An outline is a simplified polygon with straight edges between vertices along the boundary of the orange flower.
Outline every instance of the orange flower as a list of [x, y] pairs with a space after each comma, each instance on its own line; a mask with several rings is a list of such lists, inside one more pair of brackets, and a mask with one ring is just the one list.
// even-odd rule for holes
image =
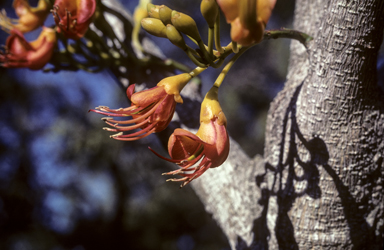
[[49, 6], [46, 0], [39, 0], [37, 7], [32, 8], [27, 0], [14, 0], [13, 5], [16, 13], [19, 18], [18, 20], [13, 20], [8, 18], [4, 13], [6, 12], [0, 13], [0, 26], [4, 29], [8, 31], [14, 28], [24, 33], [34, 30], [43, 25], [46, 18], [49, 13]]
[[217, 94], [218, 88], [214, 86], [207, 94], [201, 106], [200, 121], [200, 127], [196, 135], [188, 131], [181, 129], [176, 129], [169, 139], [168, 146], [168, 151], [171, 159], [163, 157], [151, 149], [155, 154], [161, 158], [179, 165], [180, 169], [166, 173], [164, 175], [179, 175], [183, 178], [175, 179], [169, 179], [166, 181], [183, 181], [181, 188], [203, 174], [208, 169], [220, 166], [227, 158], [229, 151], [229, 139], [226, 127], [226, 118], [221, 108], [217, 98]]
[[[91, 110], [91, 111], [108, 116], [121, 117], [131, 116], [133, 118], [129, 120], [116, 120], [112, 118], [103, 118], [107, 124], [114, 128], [103, 128], [108, 131], [117, 132], [117, 134], [110, 136], [115, 139], [126, 141], [134, 141], [145, 137], [153, 133], [162, 131], [168, 126], [174, 114], [176, 103], [182, 103], [183, 101], [179, 93], [192, 77], [187, 72], [179, 75], [168, 77], [159, 82], [156, 87], [135, 93], [133, 93], [134, 89], [134, 85], [129, 86], [127, 90], [127, 96], [132, 102], [131, 106], [127, 108], [113, 109], [103, 106], [97, 107], [96, 110]], [[129, 134], [123, 134], [123, 132], [133, 130], [136, 129], [141, 129], [140, 131]]]
[[276, 0], [217, 0], [217, 2], [226, 17], [227, 22], [231, 24], [231, 39], [236, 42], [243, 46], [247, 46], [254, 43], [258, 43], [262, 40], [265, 27], [270, 17], [276, 2]]
[[10, 68], [26, 67], [33, 70], [37, 70], [40, 69], [46, 65], [52, 56], [54, 48], [56, 44], [56, 33], [52, 28], [43, 27], [43, 29], [36, 41], [28, 42], [20, 31], [16, 29], [11, 30], [11, 33], [6, 42], [6, 49], [5, 53], [0, 51], [0, 66]]
[[66, 37], [73, 39], [80, 39], [86, 32], [91, 22], [96, 9], [96, 4], [95, 0], [56, 0], [52, 11], [54, 19], [58, 28], [59, 32], [62, 31]]

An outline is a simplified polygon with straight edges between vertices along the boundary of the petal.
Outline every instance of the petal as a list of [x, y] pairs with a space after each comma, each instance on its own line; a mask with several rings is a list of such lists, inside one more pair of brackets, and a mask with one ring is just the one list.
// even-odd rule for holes
[[12, 29], [11, 32], [10, 36], [7, 38], [6, 42], [6, 46], [11, 54], [15, 54], [19, 55], [24, 54], [28, 51], [33, 50], [33, 48], [26, 40], [24, 36], [20, 31], [16, 29]]
[[159, 104], [156, 110], [151, 118], [151, 121], [156, 122], [161, 122], [168, 121], [170, 117], [172, 118], [174, 110], [175, 110], [176, 103], [171, 95], [167, 95]]
[[172, 159], [181, 160], [185, 159], [192, 155], [202, 144], [202, 142], [197, 136], [190, 132], [182, 129], [176, 129], [172, 135], [171, 136], [168, 143], [168, 151]]
[[131, 100], [131, 96], [133, 95], [135, 88], [135, 84], [133, 84], [129, 86], [126, 91], [127, 96], [129, 99], [130, 100]]
[[[56, 33], [53, 29], [44, 27], [39, 37], [36, 41], [30, 43], [35, 49], [35, 51], [30, 51], [28, 54], [27, 59], [30, 63], [29, 68], [35, 70], [40, 69], [46, 65], [52, 57], [54, 49], [56, 45]], [[35, 47], [36, 45], [34, 44], [38, 44], [39, 47]]]
[[96, 1], [94, 0], [77, 0], [77, 20], [78, 24], [86, 23], [90, 20], [94, 13], [96, 9]]
[[207, 158], [211, 159], [212, 163], [211, 168], [217, 167], [221, 165], [227, 158], [229, 153], [229, 149], [230, 147], [228, 134], [226, 129], [224, 125], [220, 125], [216, 122], [214, 122], [214, 124], [216, 132], [216, 141], [213, 147], [206, 146], [205, 155], [206, 153]]
[[214, 145], [216, 142], [217, 134], [216, 127], [213, 121], [208, 121], [210, 122], [201, 122], [200, 125], [198, 132], [196, 134], [201, 140], [208, 144]]
[[167, 95], [164, 89], [164, 88], [156, 86], [156, 87], [138, 92], [134, 93], [131, 97], [131, 102], [137, 105], [138, 106], [147, 106], [153, 103], [155, 103], [161, 101]]
[[217, 2], [225, 16], [228, 24], [229, 23], [232, 22], [239, 14], [238, 1], [240, 0], [217, 0]]
[[267, 23], [271, 15], [272, 11], [274, 8], [276, 1], [277, 0], [261, 0], [257, 1], [257, 19], [258, 21], [262, 21], [265, 25]]
[[158, 128], [157, 126], [156, 132], [159, 132], [163, 130], [168, 126], [171, 121], [173, 117], [173, 115], [175, 111], [175, 106], [173, 106], [173, 109], [169, 111], [170, 115], [169, 114], [168, 120], [163, 121], [159, 121], [158, 124]]
[[41, 69], [50, 59], [53, 53], [54, 48], [56, 44], [56, 32], [52, 29], [43, 27], [43, 29], [37, 40], [32, 42], [28, 43], [21, 32], [15, 29], [11, 30], [11, 34], [8, 38], [6, 44], [9, 51], [5, 56], [0, 59], [4, 67], [27, 67], [34, 70]]

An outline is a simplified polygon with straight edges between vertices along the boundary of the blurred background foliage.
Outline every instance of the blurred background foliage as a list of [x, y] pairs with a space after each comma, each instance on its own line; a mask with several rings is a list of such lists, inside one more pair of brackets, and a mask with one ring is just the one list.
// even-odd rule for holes
[[[89, 73], [82, 71], [70, 71], [48, 72], [0, 68], [0, 249], [20, 250], [33, 249], [75, 250], [110, 249], [157, 249], [202, 250], [229, 249], [229, 243], [220, 229], [189, 186], [179, 189], [177, 183], [167, 183], [161, 173], [171, 170], [174, 166], [156, 157], [147, 149], [148, 145], [166, 155], [156, 134], [135, 142], [123, 142], [109, 139], [109, 133], [100, 129], [105, 126], [99, 115], [87, 111], [101, 104], [113, 108], [129, 106], [125, 93], [120, 87], [114, 74], [106, 70], [96, 73]], [[242, 147], [250, 157], [263, 153], [265, 120], [270, 102], [282, 87], [286, 77], [289, 54], [289, 40], [282, 39], [263, 42], [251, 49], [238, 60], [224, 81], [220, 91], [221, 104], [228, 119], [228, 129], [230, 134]], [[200, 13], [199, 0], [154, 0], [154, 4], [166, 4], [171, 8], [188, 14], [195, 18], [203, 38], [207, 40], [207, 27]], [[294, 0], [278, 1], [272, 17], [267, 29], [292, 28]], [[164, 75], [163, 68], [141, 68], [136, 65], [126, 65], [130, 81], [149, 86], [156, 84]], [[157, 44], [166, 56], [193, 67], [186, 56], [167, 40], [147, 35], [143, 31], [141, 36], [147, 36]], [[201, 75], [203, 94], [211, 87], [220, 70], [209, 69]], [[229, 27], [222, 16], [221, 31], [222, 45], [229, 43]], [[0, 9], [5, 8], [9, 16], [16, 17], [12, 7], [12, 0], [0, 2]], [[378, 61], [379, 81], [383, 85], [384, 60], [381, 56]], [[133, 11], [139, 0], [133, 0], [122, 3], [129, 11]], [[198, 126], [198, 111], [186, 115]], [[5, 44], [6, 33], [1, 31], [0, 44]], [[38, 32], [26, 35], [35, 38]], [[31, 0], [31, 5], [35, 6], [38, 0]]]

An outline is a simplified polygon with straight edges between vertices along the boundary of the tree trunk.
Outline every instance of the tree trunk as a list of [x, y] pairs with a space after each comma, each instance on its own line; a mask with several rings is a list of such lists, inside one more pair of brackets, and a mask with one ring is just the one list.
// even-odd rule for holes
[[383, 92], [378, 88], [376, 76], [377, 54], [382, 41], [384, 22], [384, 0], [297, 0], [294, 28], [314, 37], [307, 50], [297, 42], [292, 42], [289, 72], [285, 86], [272, 103], [268, 115], [264, 156], [249, 159], [236, 143], [232, 141], [229, 159], [219, 168], [211, 170], [191, 184], [227, 236], [233, 249], [382, 249], [383, 229], [383, 214], [384, 100]]

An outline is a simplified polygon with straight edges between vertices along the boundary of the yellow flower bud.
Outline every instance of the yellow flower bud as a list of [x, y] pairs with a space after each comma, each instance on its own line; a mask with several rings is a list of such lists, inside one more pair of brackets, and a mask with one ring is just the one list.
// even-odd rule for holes
[[155, 18], [159, 19], [159, 6], [155, 5], [151, 3], [148, 3], [147, 5], [147, 9], [149, 17]]
[[166, 27], [166, 35], [169, 40], [175, 45], [179, 47], [184, 50], [184, 51], [188, 49], [184, 40], [181, 34], [173, 25], [169, 24]]
[[173, 23], [171, 22], [172, 14], [171, 16], [172, 10], [170, 8], [164, 5], [161, 5], [159, 8], [159, 17], [160, 19], [164, 24], [165, 25]]
[[216, 0], [202, 0], [201, 2], [200, 9], [203, 16], [208, 24], [209, 28], [213, 28], [218, 14], [219, 8], [216, 2]]
[[161, 20], [154, 18], [143, 18], [141, 21], [142, 28], [152, 35], [159, 37], [162, 37], [167, 38], [166, 29], [165, 25], [161, 22]]
[[171, 18], [172, 23], [177, 30], [191, 37], [198, 42], [201, 41], [201, 36], [200, 38], [199, 32], [197, 28], [196, 22], [189, 16], [180, 12], [174, 11], [172, 11], [172, 20]]

